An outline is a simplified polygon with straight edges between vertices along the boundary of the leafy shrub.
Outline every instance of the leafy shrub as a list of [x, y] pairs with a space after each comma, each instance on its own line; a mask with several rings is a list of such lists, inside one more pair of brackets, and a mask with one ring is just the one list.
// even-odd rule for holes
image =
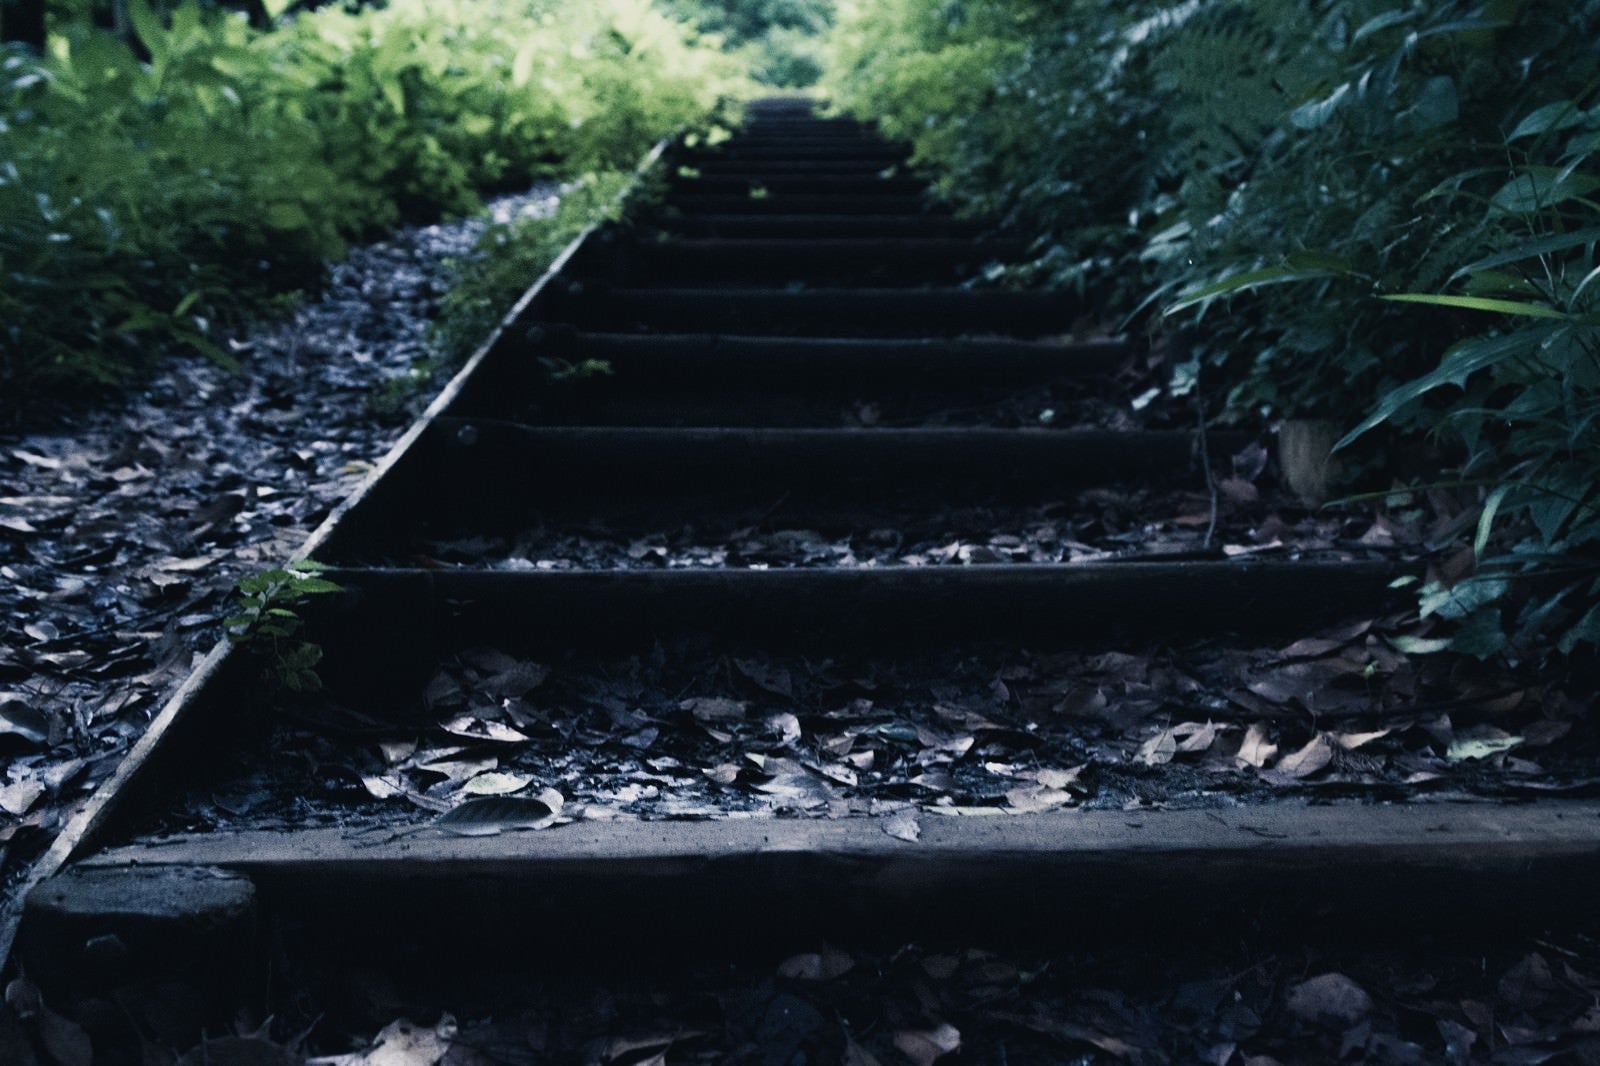
[[565, 186], [553, 215], [543, 218], [522, 218], [488, 227], [478, 242], [475, 255], [455, 264], [456, 277], [441, 304], [440, 314], [433, 327], [433, 339], [448, 361], [463, 361], [500, 321], [517, 298], [585, 228], [619, 217], [622, 194], [635, 175], [630, 171], [609, 171], [587, 175]]
[[951, 195], [1042, 235], [1030, 274], [1095, 291], [1117, 317], [1166, 308], [1166, 325], [1193, 327], [1192, 362], [1173, 369], [1176, 388], [1188, 387], [1201, 367], [1226, 385], [1224, 418], [1322, 416], [1361, 426], [1345, 442], [1375, 448], [1374, 427], [1405, 435], [1428, 433], [1464, 457], [1456, 482], [1481, 494], [1480, 569], [1468, 582], [1424, 589], [1422, 612], [1461, 621], [1456, 647], [1482, 655], [1552, 634], [1566, 650], [1600, 638], [1597, 385], [1596, 242], [1600, 237], [1595, 151], [1600, 145], [1600, 3], [1520, 4], [1505, 0], [1189, 0], [1177, 3], [1083, 0], [1047, 5], [1027, 0], [880, 0], [843, 4], [832, 48], [834, 98], [911, 141]]
[[14, 411], [39, 394], [124, 382], [157, 352], [179, 345], [225, 358], [212, 341], [221, 325], [255, 312], [264, 294], [312, 284], [346, 240], [373, 234], [399, 221], [472, 211], [480, 189], [631, 164], [665, 132], [705, 120], [738, 82], [735, 62], [642, 0], [568, 4], [544, 0], [402, 0], [354, 13], [331, 7], [294, 17], [274, 33], [257, 32], [245, 20], [183, 0], [164, 21], [140, 0], [127, 7], [147, 63], [115, 35], [83, 24], [57, 25], [42, 60], [15, 49], [0, 54], [0, 376], [0, 403]]
[[759, 83], [780, 87], [808, 87], [821, 78], [824, 56], [824, 36], [832, 24], [834, 0], [661, 0], [666, 9], [692, 22], [701, 32], [718, 35], [748, 64], [750, 73]]

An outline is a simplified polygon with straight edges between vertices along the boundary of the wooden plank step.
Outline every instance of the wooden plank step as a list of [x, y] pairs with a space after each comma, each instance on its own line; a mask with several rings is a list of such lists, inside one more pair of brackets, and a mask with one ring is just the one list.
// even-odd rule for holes
[[687, 214], [778, 215], [816, 214], [821, 215], [905, 215], [936, 217], [949, 214], [949, 208], [939, 204], [920, 192], [878, 195], [820, 194], [779, 192], [761, 196], [745, 194], [708, 194], [674, 191], [662, 200], [662, 206]]
[[[80, 870], [148, 878], [148, 871], [208, 867], [248, 876], [262, 910], [321, 923], [342, 938], [358, 931], [390, 940], [403, 928], [407, 943], [482, 945], [481, 931], [501, 943], [521, 929], [533, 942], [587, 952], [599, 945], [690, 943], [699, 951], [772, 936], [774, 914], [793, 943], [863, 936], [875, 941], [925, 937], [956, 928], [965, 942], [1059, 944], [1096, 933], [1138, 937], [1266, 912], [1406, 930], [1451, 930], [1468, 915], [1503, 926], [1511, 899], [1519, 922], [1536, 923], [1580, 913], [1600, 892], [1600, 803], [1554, 800], [1526, 805], [1368, 805], [1078, 812], [969, 818], [919, 815], [920, 837], [912, 843], [890, 836], [876, 818], [722, 820], [695, 822], [582, 822], [542, 831], [463, 837], [426, 829], [389, 833], [241, 831], [141, 840], [89, 857]], [[617, 922], [621, 914], [672, 916], [670, 920]], [[507, 920], [532, 914], [561, 914], [558, 922]], [[29, 900], [36, 909], [53, 889], [47, 882]]]
[[635, 240], [619, 247], [610, 275], [637, 286], [659, 281], [675, 285], [691, 282], [759, 285], [801, 280], [832, 285], [856, 283], [901, 286], [958, 282], [975, 277], [989, 264], [1020, 261], [1028, 250], [1027, 242], [1016, 240], [849, 238], [786, 240], [771, 238], [692, 238], [669, 240]]
[[569, 322], [582, 328], [614, 330], [628, 329], [670, 332], [699, 329], [718, 332], [812, 336], [909, 336], [942, 337], [989, 334], [1023, 337], [1067, 333], [1084, 309], [1078, 298], [1066, 293], [939, 288], [906, 290], [857, 288], [797, 290], [759, 289], [611, 288], [575, 282], [551, 293], [542, 310], [548, 320]]
[[889, 650], [991, 640], [1106, 645], [1124, 641], [1191, 636], [1197, 632], [1275, 637], [1354, 615], [1373, 616], [1395, 600], [1388, 583], [1415, 569], [1384, 562], [1152, 561], [874, 568], [590, 570], [550, 571], [357, 567], [333, 544], [323, 558], [338, 565], [329, 576], [357, 593], [351, 615], [329, 615], [319, 629], [330, 685], [351, 670], [383, 671], [386, 649], [412, 648], [429, 633], [437, 640], [519, 638], [619, 648], [685, 634], [714, 637], [746, 650], [755, 644], [828, 654], [844, 645]]
[[682, 157], [683, 161], [692, 163], [700, 159], [799, 160], [843, 159], [850, 160], [864, 159], [881, 160], [887, 163], [902, 162], [909, 158], [907, 150], [901, 147], [876, 141], [864, 140], [858, 143], [790, 142], [785, 139], [776, 142], [756, 143], [729, 142], [714, 148], [697, 148], [684, 153]]
[[992, 232], [994, 227], [988, 223], [930, 214], [858, 215], [820, 215], [682, 214], [666, 210], [657, 217], [656, 225], [670, 227], [670, 234], [681, 237], [766, 238], [788, 239], [811, 238], [867, 238], [874, 237], [906, 239], [978, 236]]
[[679, 165], [708, 175], [749, 174], [760, 176], [813, 174], [830, 175], [848, 175], [877, 174], [889, 171], [903, 175], [909, 173], [909, 168], [879, 159], [764, 160], [713, 157], [702, 158], [692, 164], [686, 161]]
[[[554, 326], [530, 328], [524, 345], [506, 345], [469, 380], [448, 413], [551, 425], [821, 427], [842, 425], [845, 413], [875, 403], [885, 425], [904, 425], [948, 411], [1004, 402], [1020, 390], [1112, 371], [1130, 357], [1127, 342], [1111, 339], [1066, 343], [1010, 340], [814, 338], [772, 338], [702, 334], [629, 334], [589, 333]], [[552, 385], [545, 359], [563, 360], [573, 365], [600, 359], [610, 371]]]
[[856, 239], [867, 238], [912, 239], [978, 237], [994, 234], [997, 228], [987, 222], [956, 218], [946, 213], [848, 214], [726, 214], [704, 213], [686, 214], [667, 207], [645, 222], [655, 227], [654, 232], [673, 238], [721, 237], [731, 239]]
[[670, 195], [687, 194], [722, 195], [750, 195], [761, 190], [771, 194], [850, 195], [919, 195], [929, 186], [925, 180], [910, 176], [881, 176], [877, 173], [858, 174], [792, 173], [771, 172], [759, 175], [730, 171], [720, 171], [693, 177], [680, 177], [675, 180]]
[[[989, 338], [762, 337], [705, 333], [637, 334], [577, 331], [553, 325], [533, 327], [523, 333], [525, 345], [513, 347], [479, 373], [494, 376], [504, 370], [527, 373], [530, 386], [545, 372], [522, 357], [528, 352], [571, 360], [598, 359], [609, 363], [614, 379], [652, 388], [688, 380], [704, 386], [731, 379], [791, 391], [830, 386], [843, 379], [853, 383], [880, 382], [903, 384], [912, 377], [925, 384], [969, 389], [979, 371], [996, 386], [1012, 386], [1054, 377], [1112, 371], [1131, 350], [1127, 341], [1113, 338], [1071, 342]], [[480, 387], [469, 381], [453, 413], [461, 413]], [[508, 388], [512, 379], [507, 375], [493, 385], [498, 392]]]
[[[781, 507], [785, 522], [854, 527], [887, 507], [916, 509], [1059, 501], [1084, 488], [1130, 483], [1197, 484], [1195, 435], [1186, 431], [1120, 432], [980, 429], [865, 429], [554, 426], [533, 427], [485, 419], [441, 417], [348, 518], [328, 550], [330, 560], [370, 559], [408, 552], [413, 537], [492, 533], [557, 522], [602, 522], [618, 528], [665, 528], [681, 522], [722, 524], [731, 529], [761, 522]], [[1247, 434], [1211, 434], [1210, 445], [1217, 455], [1231, 454], [1255, 439]]]

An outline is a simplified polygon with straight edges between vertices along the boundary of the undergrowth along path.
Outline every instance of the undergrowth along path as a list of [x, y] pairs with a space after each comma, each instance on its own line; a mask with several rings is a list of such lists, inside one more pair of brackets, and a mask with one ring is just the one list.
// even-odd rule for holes
[[[568, 958], [602, 942], [650, 949], [715, 940], [920, 936], [962, 918], [964, 936], [1083, 938], [1179, 902], [1218, 917], [1279, 902], [1350, 914], [1378, 887], [1396, 914], [1446, 925], [1518, 891], [1527, 920], [1558, 911], [1597, 886], [1596, 735], [1561, 691], [1520, 678], [1453, 674], [1410, 659], [1382, 622], [1392, 580], [1419, 570], [1428, 547], [1358, 513], [1313, 513], [1273, 489], [1267, 453], [1249, 436], [1201, 435], [1173, 412], [1128, 413], [1117, 391], [1137, 352], [1065, 293], [1002, 291], [971, 282], [1022, 246], [957, 218], [908, 178], [903, 154], [852, 122], [815, 118], [805, 102], [773, 101], [728, 146], [666, 155], [667, 193], [628, 226], [592, 233], [564, 255], [312, 548], [344, 593], [303, 609], [323, 685], [312, 693], [275, 687], [270, 661], [219, 651], [102, 804], [58, 849], [70, 863], [32, 893], [21, 946], [31, 975], [106, 1048], [132, 1040], [126, 1022], [84, 1009], [110, 981], [189, 981], [212, 1019], [245, 1001], [273, 1006], [287, 1025], [340, 1001], [333, 972], [302, 956], [263, 988], [254, 962], [268, 943], [399, 965], [444, 965], [485, 939]], [[1017, 885], [1004, 909], [980, 904]], [[418, 936], [443, 911], [450, 928]]]

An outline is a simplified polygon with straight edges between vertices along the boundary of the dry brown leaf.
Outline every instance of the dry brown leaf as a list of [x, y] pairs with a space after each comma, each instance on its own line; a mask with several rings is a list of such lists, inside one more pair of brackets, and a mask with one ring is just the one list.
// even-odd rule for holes
[[1206, 752], [1213, 745], [1220, 728], [1214, 723], [1208, 721], [1202, 725], [1195, 723], [1185, 723], [1172, 728], [1174, 736], [1181, 739], [1177, 747], [1177, 752], [1186, 754]]
[[1269, 741], [1265, 725], [1259, 722], [1253, 722], [1248, 727], [1239, 751], [1235, 757], [1239, 765], [1248, 765], [1260, 769], [1275, 756], [1279, 747]]
[[1049, 788], [1041, 784], [1036, 784], [1008, 790], [1005, 795], [1008, 805], [1020, 813], [1035, 813], [1059, 808], [1071, 804], [1074, 800], [1072, 793], [1062, 789]]
[[1135, 757], [1138, 761], [1148, 766], [1163, 765], [1171, 762], [1178, 749], [1177, 741], [1172, 729], [1164, 729], [1145, 741], [1138, 750]]
[[1331, 763], [1333, 756], [1333, 747], [1324, 734], [1319, 733], [1300, 749], [1283, 757], [1274, 768], [1275, 772], [1295, 778], [1305, 778], [1325, 768]]

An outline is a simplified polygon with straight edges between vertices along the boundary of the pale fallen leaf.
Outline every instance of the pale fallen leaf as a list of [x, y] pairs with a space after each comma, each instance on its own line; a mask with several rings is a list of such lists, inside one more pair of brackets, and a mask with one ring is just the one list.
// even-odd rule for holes
[[532, 775], [508, 772], [485, 772], [477, 775], [467, 780], [463, 786], [463, 791], [473, 796], [489, 796], [506, 795], [519, 791], [532, 783], [535, 779]]
[[486, 720], [470, 715], [461, 715], [441, 724], [441, 728], [452, 735], [470, 739], [500, 743], [527, 743], [531, 738], [517, 730], [501, 722]]
[[378, 744], [379, 748], [386, 762], [391, 765], [402, 762], [414, 755], [417, 749], [417, 743], [413, 741], [385, 741]]
[[1300, 749], [1283, 757], [1274, 768], [1277, 773], [1295, 778], [1301, 778], [1312, 775], [1328, 766], [1333, 759], [1333, 748], [1325, 735], [1319, 733]]
[[553, 789], [547, 789], [536, 798], [508, 796], [479, 797], [467, 800], [436, 818], [433, 824], [444, 831], [463, 836], [489, 836], [512, 830], [538, 830], [565, 823], [560, 814], [565, 799]]
[[46, 790], [44, 784], [36, 778], [29, 777], [0, 788], [0, 808], [10, 814], [20, 817], [26, 813]]
[[405, 795], [408, 791], [406, 785], [397, 778], [391, 775], [362, 775], [361, 780], [368, 793], [375, 799], [384, 800]]
[[1342, 1026], [1353, 1025], [1372, 1010], [1372, 1001], [1366, 991], [1348, 977], [1335, 971], [1308, 979], [1290, 988], [1286, 1000], [1286, 1005], [1291, 1014], [1304, 1021], [1332, 1023]]
[[769, 716], [765, 722], [766, 726], [778, 739], [779, 746], [788, 747], [800, 739], [802, 731], [798, 718], [792, 713], [785, 712]]
[[849, 954], [834, 948], [825, 946], [820, 952], [795, 955], [783, 961], [778, 968], [779, 975], [791, 979], [817, 982], [832, 980], [852, 970], [856, 964]]
[[1239, 751], [1235, 757], [1237, 764], [1261, 768], [1275, 756], [1279, 747], [1269, 741], [1266, 726], [1258, 721], [1249, 725]]
[[1046, 788], [1057, 789], [1067, 789], [1078, 782], [1086, 768], [1087, 764], [1081, 764], [1074, 767], [1064, 769], [1060, 768], [1042, 768], [1032, 774], [1033, 778]]
[[1346, 750], [1356, 750], [1374, 741], [1389, 735], [1392, 730], [1387, 728], [1382, 730], [1354, 733], [1334, 733], [1328, 734], [1332, 741]]
[[1488, 726], [1480, 726], [1456, 735], [1447, 748], [1445, 759], [1454, 762], [1481, 759], [1511, 750], [1522, 745], [1525, 738]]
[[1164, 729], [1148, 739], [1138, 750], [1135, 757], [1140, 762], [1148, 766], [1161, 765], [1171, 762], [1177, 751], [1177, 741], [1171, 729]]
[[931, 1030], [902, 1030], [895, 1033], [893, 1042], [895, 1047], [908, 1057], [917, 1066], [929, 1066], [940, 1058], [959, 1049], [961, 1045], [960, 1031], [946, 1022]]
[[724, 698], [688, 698], [679, 704], [680, 709], [688, 711], [700, 722], [733, 722], [745, 720], [748, 702]]
[[1175, 738], [1180, 738], [1176, 752], [1185, 754], [1206, 752], [1212, 746], [1219, 731], [1218, 726], [1210, 721], [1201, 725], [1194, 723], [1185, 723], [1172, 729]]
[[306, 1059], [307, 1066], [435, 1066], [452, 1052], [458, 1025], [450, 1014], [445, 1014], [435, 1027], [421, 1026], [407, 1019], [396, 1020], [379, 1032], [366, 1050], [349, 1054]]
[[1041, 784], [1035, 784], [1009, 790], [1005, 794], [1008, 805], [1014, 810], [1023, 813], [1035, 813], [1054, 809], [1071, 804], [1074, 798], [1071, 792], [1061, 789], [1050, 788]]
[[907, 842], [915, 842], [920, 838], [921, 826], [914, 809], [907, 809], [894, 813], [882, 821], [883, 831], [892, 837]]

